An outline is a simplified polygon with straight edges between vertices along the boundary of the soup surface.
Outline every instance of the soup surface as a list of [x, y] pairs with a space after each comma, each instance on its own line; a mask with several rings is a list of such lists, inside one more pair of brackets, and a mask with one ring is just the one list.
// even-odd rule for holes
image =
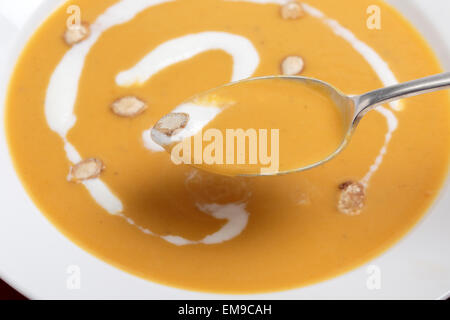
[[[231, 81], [249, 77], [280, 74], [283, 60], [288, 56], [302, 57], [304, 65], [301, 75], [321, 79], [349, 94], [357, 94], [388, 85], [441, 72], [432, 52], [412, 26], [392, 8], [378, 0], [318, 0], [305, 2], [302, 17], [287, 19], [280, 12], [280, 1], [166, 0], [145, 1], [125, 0], [78, 0], [68, 2], [52, 14], [32, 37], [19, 60], [10, 84], [6, 115], [8, 141], [17, 171], [30, 196], [46, 216], [68, 237], [93, 254], [122, 269], [152, 281], [193, 290], [236, 293], [273, 291], [299, 287], [336, 276], [371, 259], [393, 244], [420, 219], [439, 192], [447, 172], [449, 149], [449, 98], [447, 92], [434, 93], [379, 107], [364, 117], [348, 147], [329, 163], [305, 172], [275, 177], [237, 178], [213, 175], [185, 165], [175, 165], [166, 152], [151, 139], [150, 130], [161, 117], [195, 94]], [[68, 17], [67, 8], [74, 3], [79, 6], [84, 29], [73, 35], [84, 38], [72, 47], [64, 41]], [[381, 30], [367, 28], [366, 8], [375, 4], [381, 8]], [[134, 97], [132, 108], [119, 109], [123, 97]], [[279, 115], [285, 117], [292, 111], [288, 104], [279, 104]], [[255, 112], [244, 117], [265, 118], [264, 112]], [[83, 167], [76, 166], [84, 159], [92, 159]], [[122, 116], [131, 110], [134, 116]]]

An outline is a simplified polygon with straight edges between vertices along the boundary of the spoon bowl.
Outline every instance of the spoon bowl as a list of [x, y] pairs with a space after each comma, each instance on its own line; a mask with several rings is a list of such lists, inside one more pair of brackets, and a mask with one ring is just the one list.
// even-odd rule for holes
[[264, 80], [277, 79], [296, 81], [305, 84], [308, 86], [317, 87], [323, 92], [330, 97], [341, 114], [342, 116], [342, 123], [343, 133], [341, 142], [336, 149], [332, 151], [329, 155], [322, 159], [309, 165], [304, 166], [285, 171], [278, 172], [277, 174], [285, 174], [303, 171], [311, 169], [321, 165], [329, 161], [339, 154], [347, 145], [359, 120], [357, 116], [357, 100], [350, 96], [346, 95], [337, 88], [326, 82], [314, 78], [298, 76], [270, 76], [268, 77], [253, 78], [251, 79], [241, 81], [250, 81], [254, 79], [266, 79]]

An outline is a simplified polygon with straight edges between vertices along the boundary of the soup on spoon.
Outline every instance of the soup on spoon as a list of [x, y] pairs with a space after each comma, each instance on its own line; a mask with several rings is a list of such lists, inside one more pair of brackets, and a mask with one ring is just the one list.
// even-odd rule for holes
[[326, 89], [312, 82], [295, 79], [271, 77], [272, 78], [257, 78], [230, 84], [198, 95], [180, 105], [159, 121], [152, 130], [152, 139], [163, 147], [171, 154], [172, 162], [192, 165], [207, 171], [225, 175], [269, 175], [288, 172], [302, 168], [308, 168], [329, 157], [340, 147], [347, 131], [344, 120], [345, 116]]

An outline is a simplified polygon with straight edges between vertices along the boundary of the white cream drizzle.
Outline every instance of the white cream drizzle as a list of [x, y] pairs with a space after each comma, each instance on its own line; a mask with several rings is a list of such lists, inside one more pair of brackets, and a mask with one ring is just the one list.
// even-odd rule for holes
[[368, 173], [364, 176], [361, 182], [367, 187], [372, 176], [378, 169], [382, 162], [385, 155], [387, 151], [387, 147], [392, 137], [393, 133], [398, 127], [398, 120], [392, 111], [384, 107], [380, 106], [374, 109], [381, 114], [386, 118], [388, 129], [387, 133], [385, 135], [385, 139], [384, 144], [374, 162], [369, 169]]
[[167, 41], [156, 48], [149, 53], [138, 63], [130, 69], [119, 73], [116, 78], [116, 83], [120, 86], [129, 86], [135, 84], [143, 84], [154, 75], [165, 68], [177, 63], [191, 58], [203, 52], [218, 49], [225, 51], [233, 57], [233, 68], [232, 81], [240, 80], [251, 76], [259, 65], [259, 55], [256, 49], [250, 41], [244, 37], [224, 32], [201, 32], [203, 33], [191, 34]]
[[[231, 81], [236, 81], [251, 77], [255, 72], [259, 64], [260, 59], [257, 50], [249, 40], [241, 36], [223, 32], [209, 32], [191, 34], [170, 40], [160, 45], [149, 53], [134, 66], [127, 70], [120, 72], [116, 77], [116, 83], [120, 86], [127, 86], [144, 83], [154, 75], [165, 68], [177, 63], [191, 58], [200, 53], [216, 49], [220, 49], [231, 55], [233, 59], [233, 72]], [[171, 112], [184, 112], [189, 114], [191, 120], [187, 126], [195, 126], [192, 128], [185, 128], [182, 133], [169, 139], [170, 141], [166, 141], [168, 138], [163, 135], [159, 135], [159, 143], [154, 142], [151, 135], [151, 129], [145, 130], [142, 135], [145, 147], [154, 152], [160, 152], [165, 150], [160, 145], [168, 144], [172, 141], [178, 141], [182, 138], [192, 135], [199, 131], [220, 112], [219, 108], [212, 106], [202, 106], [186, 103], [177, 107]]]
[[[88, 53], [103, 33], [112, 27], [132, 20], [137, 14], [146, 9], [172, 0], [123, 0], [108, 8], [91, 26], [91, 34], [89, 38], [71, 48], [59, 63], [51, 77], [47, 92], [45, 104], [45, 114], [49, 127], [61, 136], [68, 159], [73, 163], [79, 162], [82, 158], [67, 139], [67, 134], [77, 121], [74, 110], [78, 89], [78, 85]], [[213, 49], [221, 49], [232, 55], [234, 60], [232, 81], [252, 76], [259, 63], [259, 55], [251, 43], [245, 38], [227, 33], [212, 31], [188, 35], [165, 42], [152, 51], [133, 68], [118, 74], [116, 80], [119, 85], [127, 85], [144, 82], [157, 72], [173, 64], [190, 58], [202, 52]], [[209, 204], [197, 205], [201, 211], [218, 219], [229, 220], [221, 229], [199, 241], [191, 241], [178, 236], [160, 236], [163, 239], [176, 245], [183, 245], [199, 243], [212, 244], [227, 241], [239, 235], [246, 227], [249, 215], [245, 208], [245, 203], [233, 203], [225, 205]], [[353, 33], [311, 6], [305, 4], [305, 10], [312, 16], [321, 20], [337, 35], [349, 42], [367, 61], [385, 85], [398, 83], [390, 68], [373, 49], [355, 37]], [[109, 213], [117, 215], [146, 234], [158, 236], [147, 229], [137, 225], [132, 219], [123, 214], [123, 204], [100, 178], [83, 183], [94, 200]], [[381, 163], [391, 137], [397, 126], [397, 120], [392, 112], [385, 108], [380, 107], [376, 109], [387, 119], [388, 127], [384, 145], [370, 170], [363, 180], [366, 185]], [[163, 151], [161, 147], [152, 141], [148, 130], [141, 134], [146, 147], [154, 151]], [[264, 4], [274, 3], [283, 4], [285, 0], [226, 0], [230, 1], [243, 1]], [[392, 109], [399, 111], [398, 105], [392, 104]]]
[[[45, 105], [45, 114], [49, 127], [61, 136], [65, 145], [65, 150], [68, 158], [73, 164], [82, 160], [75, 147], [70, 144], [67, 139], [67, 133], [76, 124], [76, 117], [74, 113], [74, 109], [78, 90], [78, 85], [87, 56], [93, 46], [104, 32], [114, 26], [130, 21], [140, 12], [149, 7], [159, 4], [172, 1], [173, 0], [123, 0], [108, 8], [91, 26], [91, 34], [86, 40], [72, 47], [64, 56], [56, 68], [51, 77], [47, 90]], [[123, 211], [123, 204], [101, 179], [96, 179], [83, 183], [94, 200], [110, 214], [117, 214]]]
[[216, 232], [210, 235], [205, 236], [203, 239], [197, 241], [189, 240], [179, 236], [171, 235], [161, 236], [152, 232], [152, 231], [136, 224], [134, 220], [122, 214], [118, 214], [123, 218], [131, 225], [136, 226], [141, 231], [146, 234], [159, 237], [164, 240], [175, 245], [179, 246], [197, 244], [207, 244], [205, 245], [218, 244], [230, 240], [238, 236], [247, 226], [249, 214], [246, 210], [246, 203], [232, 203], [223, 205], [212, 203], [210, 204], [197, 204], [198, 209], [204, 213], [209, 215], [219, 220], [227, 220], [227, 223]]

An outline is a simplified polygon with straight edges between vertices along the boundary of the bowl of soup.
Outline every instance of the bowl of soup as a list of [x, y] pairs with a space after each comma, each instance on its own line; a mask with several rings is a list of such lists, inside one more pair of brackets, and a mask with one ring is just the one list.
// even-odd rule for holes
[[[6, 62], [2, 90], [1, 188], [3, 208], [0, 214], [0, 276], [31, 298], [285, 298], [290, 299], [313, 298], [444, 298], [450, 287], [450, 239], [447, 230], [450, 225], [450, 194], [446, 187], [450, 147], [450, 98], [447, 90], [377, 107], [364, 117], [346, 149], [334, 159], [311, 170], [279, 176], [237, 177], [218, 175], [172, 161], [169, 155], [152, 139], [151, 130], [161, 117], [194, 94], [234, 81], [252, 77], [286, 74], [322, 79], [350, 96], [443, 71], [450, 52], [448, 24], [442, 10], [447, 1], [380, 1], [319, 1], [238, 0], [149, 0], [45, 1], [16, 35], [16, 41]], [[254, 87], [240, 94], [254, 103], [253, 108], [234, 115], [237, 125], [244, 119], [269, 126], [272, 119], [259, 95], [270, 88]], [[282, 121], [297, 121], [295, 110], [317, 106], [289, 104], [289, 95], [273, 111]], [[323, 138], [309, 137], [310, 148], [336, 143], [326, 134], [336, 129], [325, 127]], [[287, 155], [302, 151], [295, 148], [295, 132], [279, 132], [290, 137], [290, 145], [281, 145], [281, 154]], [[315, 127], [327, 122], [318, 112]]]

